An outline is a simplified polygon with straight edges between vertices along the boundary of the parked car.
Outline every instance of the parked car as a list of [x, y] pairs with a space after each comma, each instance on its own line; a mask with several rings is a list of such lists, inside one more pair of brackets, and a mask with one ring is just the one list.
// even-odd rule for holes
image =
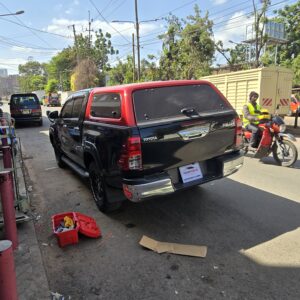
[[47, 106], [56, 106], [60, 107], [61, 106], [59, 96], [50, 96], [49, 98], [48, 96], [48, 101]]
[[10, 109], [10, 113], [12, 117], [13, 118], [14, 118], [16, 123], [33, 122], [38, 123], [38, 125], [43, 126], [42, 112], [40, 103], [38, 98], [36, 94], [30, 93], [24, 93], [22, 94], [15, 94], [11, 95], [10, 102], [9, 101]]
[[299, 113], [300, 107], [300, 102], [296, 97], [295, 95], [291, 95], [290, 108], [289, 115], [292, 116], [296, 115], [297, 110]]
[[214, 85], [206, 81], [192, 80], [139, 83], [120, 86], [96, 88], [77, 92], [68, 98], [61, 111], [49, 112], [48, 117], [52, 123], [49, 130], [50, 140], [53, 146], [57, 162], [60, 167], [68, 166], [84, 177], [89, 178], [94, 199], [100, 211], [107, 211], [117, 207], [124, 196], [135, 203], [147, 199], [172, 193], [227, 176], [237, 171], [243, 164], [243, 156], [240, 150], [242, 146], [242, 124], [236, 112]]

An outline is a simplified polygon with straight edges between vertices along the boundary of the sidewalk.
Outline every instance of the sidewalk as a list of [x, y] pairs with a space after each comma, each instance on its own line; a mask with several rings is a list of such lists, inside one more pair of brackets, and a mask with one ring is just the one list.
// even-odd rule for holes
[[[38, 300], [51, 299], [50, 290], [42, 259], [41, 253], [34, 226], [34, 220], [29, 220], [31, 221], [24, 222], [17, 225], [19, 246], [14, 252], [14, 257], [17, 281], [17, 289], [19, 300]], [[17, 167], [18, 178], [20, 194], [23, 195], [26, 190], [20, 167]], [[0, 238], [4, 239], [4, 228], [0, 228]], [[31, 217], [31, 212], [27, 214]], [[28, 176], [24, 178], [28, 179]]]
[[33, 221], [29, 221], [18, 225], [18, 231], [19, 247], [14, 253], [16, 271], [17, 281], [17, 287], [19, 298], [19, 300], [51, 299], [50, 296], [49, 286], [43, 264], [40, 250], [36, 235], [34, 226]]

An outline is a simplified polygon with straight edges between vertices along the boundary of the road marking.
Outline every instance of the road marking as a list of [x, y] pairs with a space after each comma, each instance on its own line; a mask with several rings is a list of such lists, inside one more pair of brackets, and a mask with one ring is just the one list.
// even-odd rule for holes
[[55, 169], [58, 169], [58, 167], [51, 167], [44, 170], [47, 171]]

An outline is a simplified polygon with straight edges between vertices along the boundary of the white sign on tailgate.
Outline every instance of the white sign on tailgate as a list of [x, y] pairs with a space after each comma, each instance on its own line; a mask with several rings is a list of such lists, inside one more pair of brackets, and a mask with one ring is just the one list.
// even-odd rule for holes
[[185, 183], [189, 182], [203, 178], [203, 175], [200, 166], [198, 162], [195, 163], [180, 167], [179, 169], [183, 183]]

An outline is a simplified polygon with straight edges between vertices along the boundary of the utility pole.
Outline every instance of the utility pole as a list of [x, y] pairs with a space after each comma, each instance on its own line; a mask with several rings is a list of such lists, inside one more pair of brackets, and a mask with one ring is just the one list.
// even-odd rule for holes
[[140, 80], [140, 50], [139, 33], [139, 26], [138, 15], [137, 0], [135, 0], [135, 8], [136, 24], [135, 22], [136, 30], [137, 47], [137, 56], [138, 60], [137, 65], [138, 63], [138, 67], [137, 78], [139, 82]]
[[133, 59], [133, 82], [135, 82], [135, 48], [134, 37], [134, 33], [132, 33], [132, 43]]
[[77, 39], [76, 35], [75, 24], [72, 25], [73, 30], [74, 40], [76, 50], [76, 54], [77, 66], [79, 63], [79, 57], [78, 48]]
[[91, 24], [93, 21], [93, 19], [90, 19], [90, 11], [88, 11], [89, 16], [88, 29], [85, 30], [88, 31], [89, 46], [89, 50], [91, 47], [91, 31], [93, 31], [93, 29], [91, 29]]

